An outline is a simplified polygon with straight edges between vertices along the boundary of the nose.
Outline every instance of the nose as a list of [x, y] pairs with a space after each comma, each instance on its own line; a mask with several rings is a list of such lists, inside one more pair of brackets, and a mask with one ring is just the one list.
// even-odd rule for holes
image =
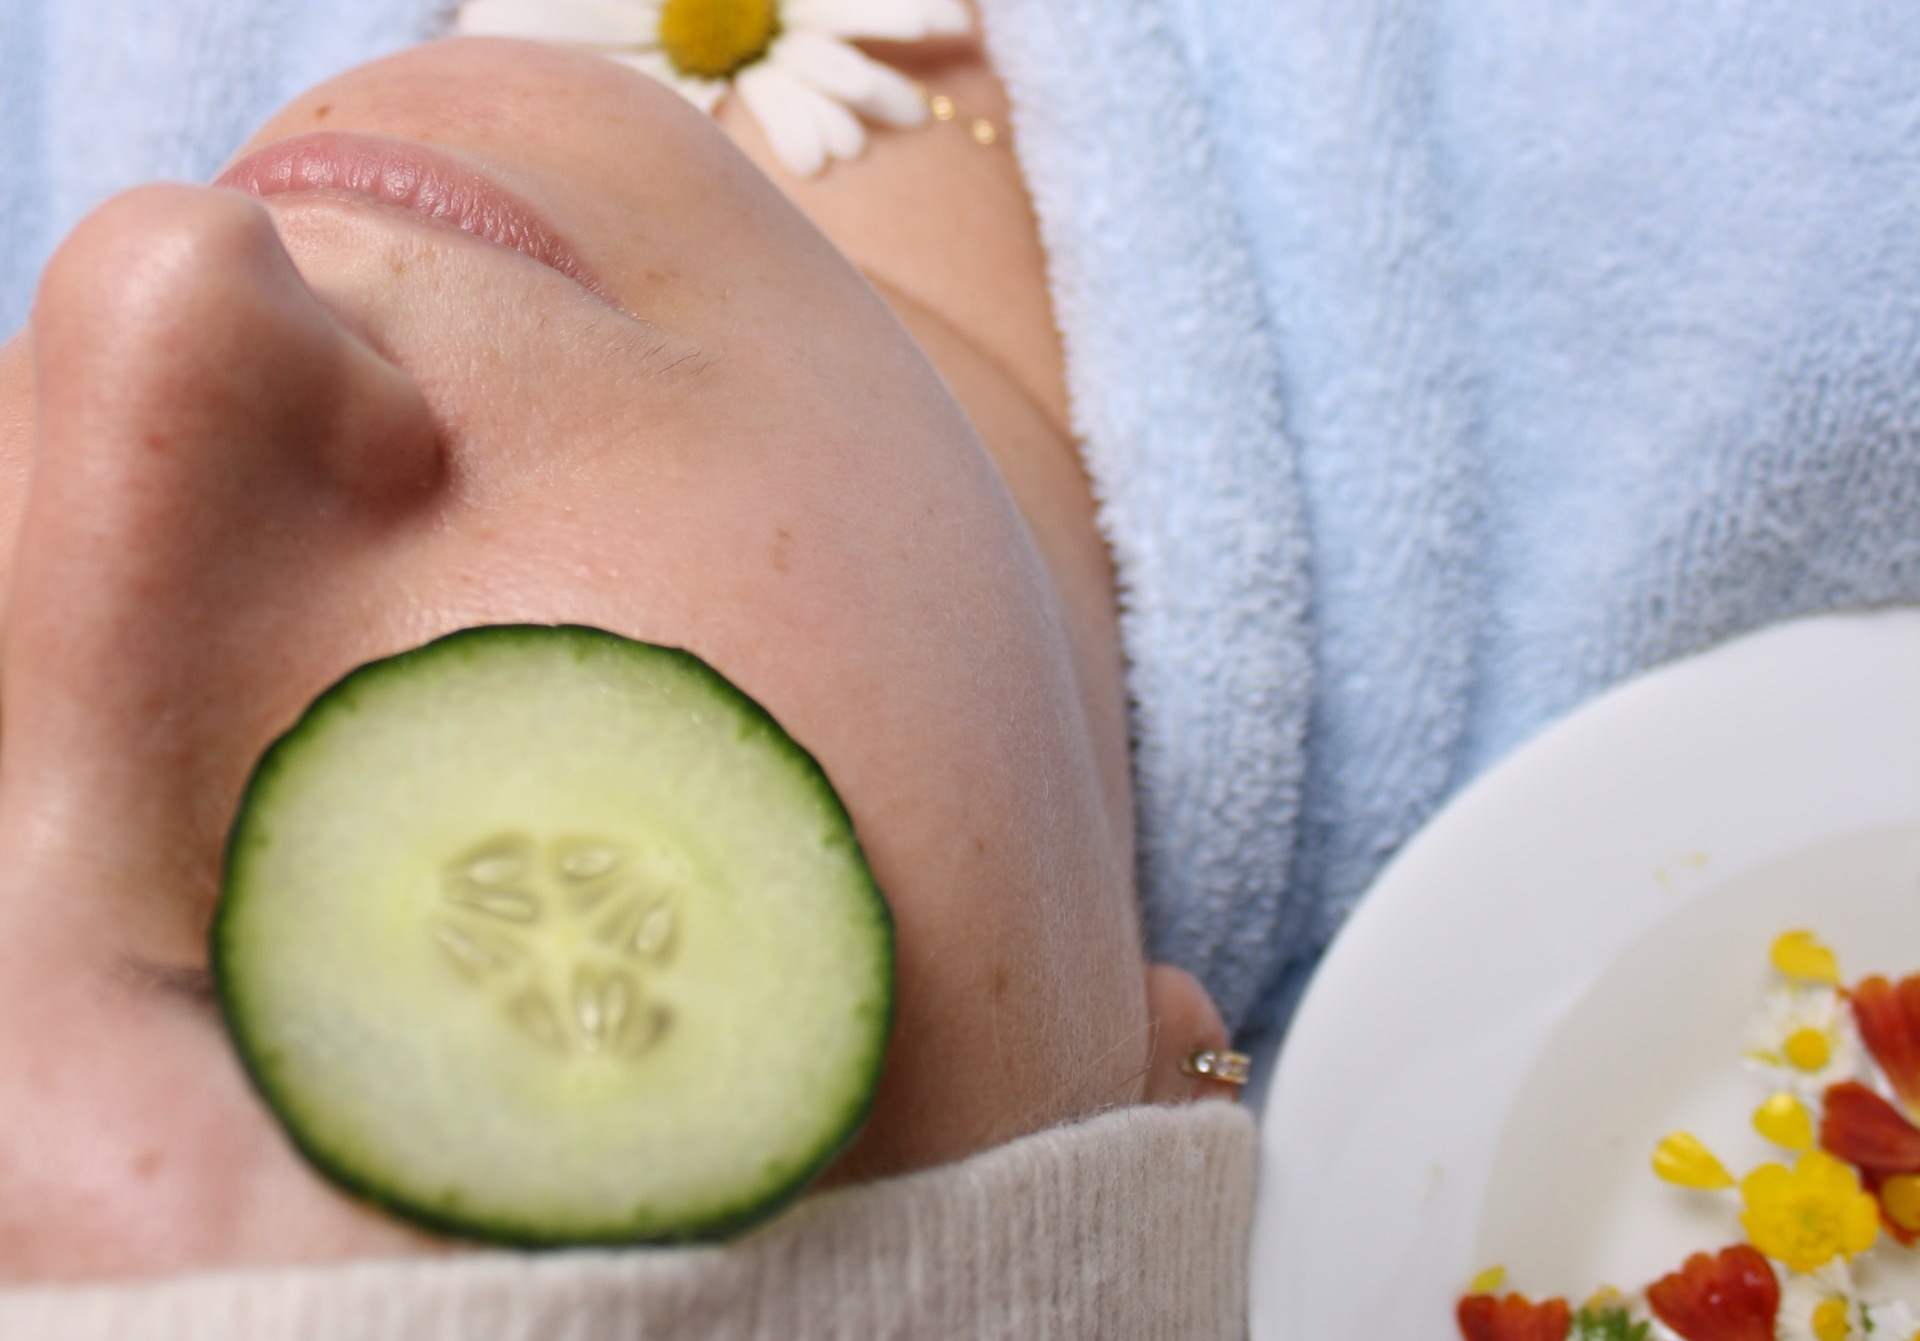
[[[307, 1175], [258, 1108], [205, 1012], [188, 1005], [217, 888], [224, 837], [253, 758], [321, 684], [365, 653], [354, 638], [389, 598], [367, 595], [399, 547], [431, 529], [443, 474], [435, 424], [418, 386], [302, 280], [259, 202], [224, 191], [169, 186], [124, 195], [87, 220], [50, 263], [32, 317], [33, 457], [0, 632], [0, 1188], [0, 1277], [129, 1274], [288, 1252], [319, 1257], [398, 1249], [404, 1237]], [[188, 988], [169, 1009], [128, 985], [142, 966]]]
[[0, 648], [5, 700], [0, 707], [0, 821], [24, 803], [43, 820], [85, 813], [94, 846], [104, 816], [134, 832], [168, 836], [158, 849], [193, 847], [203, 875], [267, 716], [284, 709], [253, 690], [302, 638], [302, 626], [367, 552], [430, 500], [441, 472], [434, 423], [418, 387], [306, 286], [258, 202], [230, 191], [153, 186], [116, 199], [85, 222], [50, 262], [32, 315], [36, 445]]

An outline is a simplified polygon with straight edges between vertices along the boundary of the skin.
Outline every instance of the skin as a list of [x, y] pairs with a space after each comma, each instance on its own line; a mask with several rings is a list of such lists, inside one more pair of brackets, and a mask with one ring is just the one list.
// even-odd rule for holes
[[[1179, 1057], [1226, 1038], [1206, 995], [1184, 972], [1144, 964], [1135, 903], [1123, 696], [1111, 577], [1071, 441], [1040, 252], [1012, 159], [935, 130], [879, 137], [868, 160], [782, 194], [752, 163], [766, 148], [736, 112], [715, 123], [611, 62], [522, 44], [469, 41], [428, 46], [331, 81], [281, 112], [251, 147], [321, 130], [425, 143], [476, 167], [534, 207], [592, 273], [592, 287], [518, 252], [358, 194], [151, 187], [118, 198], [84, 222], [49, 264], [29, 329], [0, 351], [0, 960], [0, 1275], [13, 1280], [140, 1275], [206, 1265], [330, 1260], [442, 1246], [335, 1191], [301, 1164], [239, 1074], [206, 987], [205, 942], [226, 831], [251, 764], [317, 693], [351, 667], [474, 623], [579, 622], [696, 651], [764, 705], [819, 758], [847, 803], [899, 925], [899, 1016], [873, 1118], [829, 1181], [869, 1179], [943, 1163], [1056, 1122], [1120, 1104], [1193, 1098], [1218, 1088], [1181, 1075]], [[976, 48], [959, 42], [914, 56], [979, 108], [1005, 102]]]

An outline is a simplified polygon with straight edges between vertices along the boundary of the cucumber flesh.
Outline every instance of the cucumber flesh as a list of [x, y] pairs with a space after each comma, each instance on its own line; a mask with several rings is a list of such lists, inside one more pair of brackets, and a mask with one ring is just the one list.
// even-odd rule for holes
[[873, 1101], [893, 1010], [893, 926], [843, 807], [817, 763], [760, 708], [694, 656], [581, 627], [507, 626], [468, 630], [355, 671], [324, 694], [256, 767], [231, 835], [211, 957], [228, 1030], [255, 1085], [302, 1153], [342, 1186], [443, 1232], [526, 1246], [710, 1238], [746, 1226], [792, 1198], [855, 1134]]

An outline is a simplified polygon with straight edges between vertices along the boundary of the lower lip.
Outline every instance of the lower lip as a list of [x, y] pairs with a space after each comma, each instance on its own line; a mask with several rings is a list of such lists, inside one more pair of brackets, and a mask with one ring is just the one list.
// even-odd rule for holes
[[241, 158], [216, 178], [216, 185], [241, 190], [263, 198], [282, 194], [326, 191], [350, 193], [402, 208], [528, 256], [564, 274], [605, 298], [607, 291], [552, 228], [521, 200], [467, 166], [418, 144], [332, 132], [321, 132], [288, 138]]

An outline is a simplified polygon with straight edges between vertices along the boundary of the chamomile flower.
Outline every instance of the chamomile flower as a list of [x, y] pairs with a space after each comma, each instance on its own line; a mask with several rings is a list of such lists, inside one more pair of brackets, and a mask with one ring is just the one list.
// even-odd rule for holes
[[1855, 1291], [1851, 1275], [1844, 1261], [1836, 1260], [1810, 1273], [1790, 1274], [1783, 1284], [1777, 1322], [1777, 1341], [1863, 1341], [1869, 1334], [1864, 1306]]
[[927, 119], [926, 104], [914, 82], [849, 44], [856, 39], [907, 41], [968, 32], [971, 19], [961, 0], [465, 0], [455, 21], [458, 33], [538, 39], [598, 52], [669, 84], [705, 112], [711, 112], [730, 91], [739, 94], [785, 167], [802, 178], [816, 174], [830, 158], [848, 160], [861, 154], [867, 137], [858, 117], [889, 125], [914, 126]]
[[1750, 1032], [1745, 1056], [1750, 1064], [1765, 1073], [1771, 1083], [1808, 1101], [1816, 1101], [1828, 1086], [1845, 1080], [1858, 1079], [1864, 1071], [1865, 1053], [1843, 994], [1833, 986], [1787, 981], [1770, 988]]

